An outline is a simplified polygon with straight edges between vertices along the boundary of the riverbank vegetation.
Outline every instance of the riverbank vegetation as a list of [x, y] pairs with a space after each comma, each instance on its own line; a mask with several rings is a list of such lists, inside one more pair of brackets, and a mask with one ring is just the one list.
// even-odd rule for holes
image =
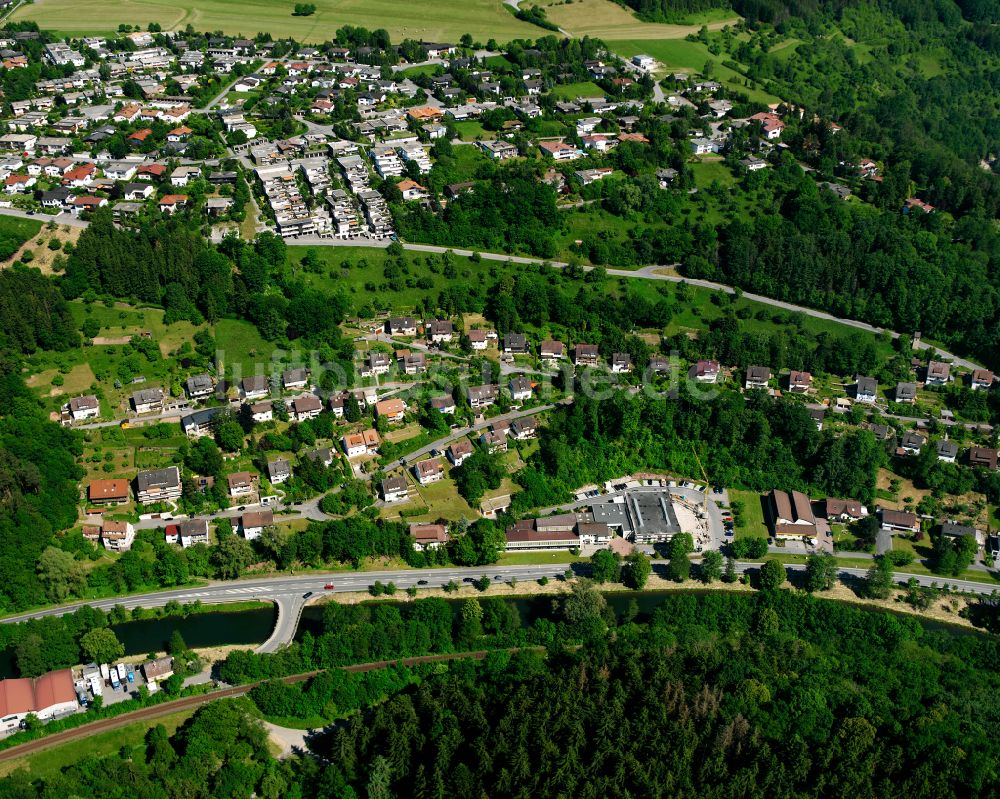
[[[165, 787], [189, 785], [188, 796], [422, 797], [432, 790], [463, 796], [661, 796], [665, 785], [682, 794], [742, 797], [759, 790], [776, 797], [799, 797], [822, 784], [832, 795], [878, 795], [902, 791], [913, 797], [986, 797], [997, 780], [998, 744], [991, 731], [1000, 721], [993, 698], [1000, 687], [997, 638], [931, 629], [914, 620], [781, 591], [671, 595], [645, 615], [630, 607], [612, 614], [602, 595], [582, 584], [529, 628], [548, 641], [546, 650], [495, 651], [484, 658], [358, 675], [332, 669], [296, 686], [271, 681], [251, 689], [249, 702], [225, 700], [201, 709], [172, 736], [154, 727], [143, 743], [103, 758], [69, 765], [60, 775], [34, 780], [18, 774], [0, 783], [0, 797], [45, 797], [55, 788], [78, 795], [156, 796]], [[458, 633], [479, 649], [511, 640], [496, 637], [498, 609], [463, 604], [460, 611], [421, 609], [405, 620], [410, 631], [442, 646], [455, 646]], [[379, 640], [390, 650], [406, 639], [393, 608], [382, 606], [373, 614], [349, 618], [331, 610], [329, 633], [348, 654], [352, 641]], [[275, 761], [254, 716], [261, 713], [294, 726], [340, 720], [308, 741], [322, 759], [295, 757]]]

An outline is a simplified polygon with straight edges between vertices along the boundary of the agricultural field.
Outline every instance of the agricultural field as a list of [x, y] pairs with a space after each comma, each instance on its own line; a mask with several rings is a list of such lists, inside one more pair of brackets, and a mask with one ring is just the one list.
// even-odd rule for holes
[[104, 0], [41, 0], [14, 11], [13, 20], [31, 20], [62, 35], [106, 34], [114, 31], [120, 23], [136, 25], [145, 30], [150, 22], [159, 23], [164, 30], [182, 30], [190, 24], [196, 29], [251, 36], [265, 30], [275, 38], [292, 37], [299, 41], [314, 43], [328, 39], [336, 29], [345, 25], [387, 30], [395, 42], [409, 37], [418, 40], [456, 42], [465, 32], [485, 42], [491, 37], [502, 43], [517, 38], [535, 38], [541, 29], [518, 20], [502, 6], [501, 0], [416, 0], [407, 4], [391, 0], [315, 0], [316, 13], [309, 16], [292, 16], [293, 3], [276, 3], [271, 0], [180, 0], [174, 3], [163, 0], [126, 0], [119, 2]]
[[696, 33], [703, 23], [711, 30], [720, 29], [728, 24], [733, 24], [739, 20], [731, 11], [715, 10], [693, 16], [686, 24], [667, 24], [643, 22], [630, 10], [610, 0], [578, 0], [568, 3], [563, 0], [542, 0], [537, 4], [544, 9], [549, 20], [556, 24], [575, 37], [589, 36], [604, 39], [680, 39], [691, 33]]

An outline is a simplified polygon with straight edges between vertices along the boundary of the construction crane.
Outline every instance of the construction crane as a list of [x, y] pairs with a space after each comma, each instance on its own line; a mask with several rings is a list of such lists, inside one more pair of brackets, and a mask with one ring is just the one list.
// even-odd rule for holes
[[703, 478], [706, 483], [704, 493], [703, 512], [707, 518], [708, 512], [710, 483], [709, 479], [694, 445], [693, 443], [691, 448]]

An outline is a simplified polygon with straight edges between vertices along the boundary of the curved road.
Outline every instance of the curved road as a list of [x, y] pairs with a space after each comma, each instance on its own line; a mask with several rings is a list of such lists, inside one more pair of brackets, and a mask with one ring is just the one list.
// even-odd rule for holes
[[[610, 268], [606, 270], [609, 275], [622, 278], [643, 279], [687, 284], [734, 295], [737, 289], [729, 285], [701, 279], [682, 277], [669, 271], [677, 268], [680, 264], [666, 265], [653, 264], [634, 270], [627, 270]], [[744, 299], [822, 320], [835, 322], [860, 330], [878, 335], [887, 334], [896, 340], [904, 334], [851, 319], [838, 317], [827, 312], [748, 292], [741, 292]], [[386, 248], [393, 242], [364, 239], [347, 240], [312, 236], [300, 236], [288, 241], [293, 246], [333, 246]], [[557, 268], [566, 268], [566, 263], [529, 257], [476, 251], [485, 260], [501, 261], [522, 264], [539, 264], [546, 263]], [[0, 214], [35, 219], [44, 222], [51, 220], [78, 227], [85, 227], [87, 222], [66, 214], [51, 217], [47, 215], [28, 216], [24, 211], [0, 208]], [[453, 247], [401, 242], [403, 248], [410, 251], [440, 254], [449, 252], [466, 257], [473, 255], [473, 250]], [[950, 352], [920, 340], [916, 345], [916, 349], [927, 349], [965, 369], [983, 368], [981, 364], [957, 356]], [[582, 270], [589, 271], [595, 268], [585, 266]]]
[[[65, 615], [87, 604], [106, 611], [120, 604], [127, 609], [138, 607], [161, 607], [169, 601], [188, 602], [198, 600], [212, 604], [256, 599], [275, 602], [279, 610], [278, 622], [270, 638], [257, 649], [263, 652], [272, 651], [293, 640], [300, 613], [305, 604], [329, 593], [366, 591], [374, 582], [393, 583], [400, 589], [416, 586], [439, 587], [453, 581], [460, 583], [486, 575], [498, 582], [536, 580], [542, 577], [557, 578], [570, 568], [580, 574], [588, 568], [581, 564], [554, 563], [543, 565], [497, 565], [477, 567], [452, 567], [432, 569], [403, 569], [378, 571], [326, 572], [210, 583], [201, 587], [182, 588], [84, 603], [74, 603], [4, 618], [1, 623], [11, 623], [39, 617]], [[897, 572], [894, 576], [898, 583], [904, 583], [912, 577], [925, 587], [934, 583], [967, 593], [990, 595], [1000, 590], [999, 583], [973, 581]], [[838, 574], [842, 578], [856, 580], [865, 576], [867, 568], [840, 567]], [[760, 562], [739, 562], [736, 568], [741, 573], [752, 572], [760, 568]], [[786, 564], [789, 571], [805, 570], [803, 564]], [[653, 569], [658, 572], [666, 568], [666, 563], [656, 561]], [[331, 581], [336, 586], [329, 591], [323, 587]]]

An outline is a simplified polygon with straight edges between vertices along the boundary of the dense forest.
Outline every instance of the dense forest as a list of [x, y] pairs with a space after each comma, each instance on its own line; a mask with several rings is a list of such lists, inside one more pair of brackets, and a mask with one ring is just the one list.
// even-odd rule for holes
[[722, 392], [711, 401], [702, 400], [682, 385], [676, 399], [620, 392], [598, 400], [577, 392], [574, 404], [553, 410], [540, 442], [540, 449], [515, 477], [525, 490], [514, 498], [518, 510], [567, 502], [572, 488], [640, 470], [655, 469], [677, 474], [698, 474], [698, 455], [713, 483], [765, 491], [775, 487], [823, 492], [833, 496], [851, 496], [869, 504], [874, 498], [877, 471], [887, 455], [869, 431], [856, 430], [839, 437], [818, 430], [804, 405], [780, 401], [762, 393], [745, 396], [732, 392]]
[[[71, 526], [76, 519], [77, 485], [84, 472], [75, 462], [82, 449], [79, 435], [45, 419], [34, 398], [24, 384], [16, 357], [0, 358], [0, 478], [0, 575], [0, 611], [6, 613], [46, 602], [44, 586], [35, 569], [39, 557], [57, 533]], [[11, 272], [5, 271], [0, 276], [0, 285]]]
[[[786, 592], [671, 594], [647, 614], [632, 606], [615, 615], [602, 595], [585, 585], [555, 601], [551, 616], [534, 621], [533, 629], [550, 631], [548, 649], [491, 652], [484, 660], [362, 674], [330, 670], [300, 685], [263, 682], [244, 700], [216, 702], [199, 711], [171, 737], [159, 726], [108, 757], [89, 756], [51, 776], [34, 780], [23, 770], [0, 782], [0, 797], [14, 799], [60, 795], [135, 797], [287, 797], [291, 799], [375, 799], [435, 796], [554, 797], [695, 797], [910, 796], [920, 799], [992, 796], [999, 780], [996, 706], [998, 643], [994, 637], [930, 631], [914, 619]], [[502, 642], [484, 629], [492, 612], [470, 599], [454, 617], [447, 606], [409, 613], [412, 633], [450, 648], [451, 629], [463, 629], [470, 646], [492, 647]], [[255, 715], [314, 726], [340, 718], [308, 742], [316, 755], [274, 760]], [[334, 637], [399, 642], [398, 613], [386, 606], [366, 616], [347, 608], [329, 622], [343, 625]]]

